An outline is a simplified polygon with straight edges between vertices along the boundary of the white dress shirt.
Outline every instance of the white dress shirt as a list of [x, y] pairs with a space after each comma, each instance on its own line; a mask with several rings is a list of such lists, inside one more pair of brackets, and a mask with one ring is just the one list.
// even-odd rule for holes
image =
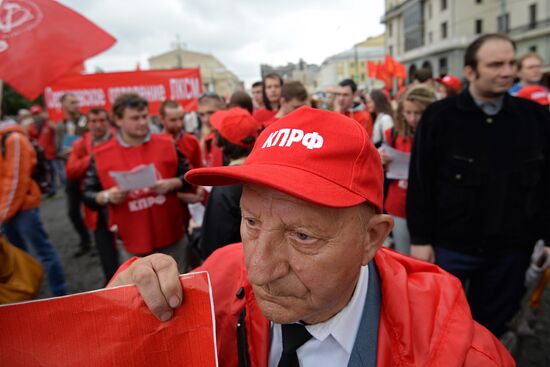
[[[362, 316], [368, 287], [368, 266], [364, 266], [361, 270], [357, 285], [350, 301], [342, 310], [330, 319], [321, 323], [305, 326], [308, 331], [313, 337], [296, 351], [301, 367], [338, 366], [347, 366], [351, 355]], [[282, 333], [280, 324], [272, 323], [272, 335], [269, 358], [269, 367], [276, 367], [281, 357], [282, 351]]]

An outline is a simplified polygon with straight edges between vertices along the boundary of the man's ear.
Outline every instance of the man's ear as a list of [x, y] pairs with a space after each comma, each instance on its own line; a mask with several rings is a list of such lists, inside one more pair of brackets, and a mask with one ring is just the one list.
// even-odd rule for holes
[[368, 221], [365, 237], [365, 245], [362, 265], [365, 265], [372, 260], [375, 254], [382, 246], [393, 227], [394, 222], [392, 217], [390, 215], [382, 214], [376, 214], [370, 218], [369, 223]]
[[464, 75], [468, 81], [470, 83], [471, 83], [476, 80], [477, 77], [476, 72], [471, 66], [465, 66], [463, 70], [464, 71]]

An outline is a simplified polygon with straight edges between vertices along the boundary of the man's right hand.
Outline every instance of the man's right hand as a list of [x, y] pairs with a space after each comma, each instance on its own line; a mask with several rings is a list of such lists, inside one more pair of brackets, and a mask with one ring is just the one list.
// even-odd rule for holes
[[153, 254], [135, 261], [128, 268], [121, 272], [109, 283], [108, 288], [125, 285], [135, 284], [144, 301], [153, 314], [161, 321], [167, 321], [173, 316], [173, 310], [181, 305], [183, 294], [176, 261], [170, 256], [163, 254]]
[[433, 246], [429, 244], [419, 245], [411, 244], [411, 257], [412, 257], [425, 261], [432, 263], [435, 263], [435, 253], [433, 249]]

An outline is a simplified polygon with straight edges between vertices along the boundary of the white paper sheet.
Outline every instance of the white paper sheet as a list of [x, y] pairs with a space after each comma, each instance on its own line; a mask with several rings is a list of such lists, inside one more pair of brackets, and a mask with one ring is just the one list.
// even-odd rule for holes
[[140, 165], [129, 171], [112, 171], [108, 173], [115, 181], [120, 189], [124, 191], [140, 190], [154, 186], [157, 180], [155, 167], [152, 163], [147, 165]]
[[193, 204], [188, 204], [188, 206], [189, 212], [193, 220], [198, 226], [202, 226], [205, 210], [205, 206], [201, 203], [191, 203]]
[[391, 179], [406, 180], [408, 179], [409, 173], [410, 153], [406, 153], [395, 149], [385, 144], [382, 148], [385, 154], [391, 157], [391, 162], [388, 164], [386, 174], [387, 178]]

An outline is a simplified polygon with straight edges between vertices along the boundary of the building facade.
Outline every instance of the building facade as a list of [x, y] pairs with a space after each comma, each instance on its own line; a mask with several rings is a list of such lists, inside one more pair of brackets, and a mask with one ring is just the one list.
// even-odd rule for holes
[[351, 48], [335, 55], [329, 57], [323, 61], [318, 78], [318, 90], [325, 91], [335, 88], [340, 81], [348, 78], [354, 80], [362, 90], [364, 88], [369, 88], [370, 83], [375, 81], [368, 78], [367, 65], [367, 61], [383, 61], [385, 56], [384, 51], [384, 35], [370, 38], [355, 45]]
[[313, 64], [309, 64], [303, 60], [301, 58], [298, 63], [287, 63], [287, 65], [281, 66], [273, 66], [266, 64], [261, 64], [260, 69], [262, 80], [267, 74], [276, 73], [281, 76], [285, 80], [291, 80], [300, 81], [305, 87], [310, 94], [317, 90], [317, 79], [320, 69], [319, 65]]
[[531, 50], [544, 57], [545, 73], [550, 73], [550, 1], [544, 0], [385, 0], [385, 12], [382, 21], [386, 26], [385, 39], [385, 48], [388, 53], [407, 66], [409, 77], [419, 68], [426, 67], [431, 68], [435, 76], [450, 73], [461, 77], [463, 68], [463, 57], [465, 49], [470, 42], [481, 34], [499, 32], [506, 33], [516, 42], [518, 57]]
[[214, 92], [227, 99], [234, 91], [243, 89], [243, 85], [236, 75], [226, 68], [217, 58], [212, 55], [189, 50], [181, 48], [177, 48], [173, 50], [156, 56], [148, 58], [150, 69], [188, 68], [199, 68], [203, 85], [204, 92]]

